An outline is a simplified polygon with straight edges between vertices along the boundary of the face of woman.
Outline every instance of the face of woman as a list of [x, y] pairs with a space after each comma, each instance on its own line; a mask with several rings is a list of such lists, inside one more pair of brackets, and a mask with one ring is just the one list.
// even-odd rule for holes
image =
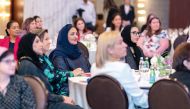
[[33, 43], [33, 50], [36, 54], [41, 55], [43, 55], [43, 45], [39, 38], [40, 37], [36, 37]]
[[44, 35], [44, 37], [42, 41], [43, 47], [43, 52], [46, 53], [48, 52], [51, 44], [51, 42], [49, 34], [46, 32]]
[[32, 32], [36, 29], [36, 25], [35, 20], [31, 22], [29, 26], [29, 31]]
[[81, 20], [78, 21], [76, 26], [79, 31], [83, 31], [85, 27], [85, 25], [83, 21]]
[[124, 0], [124, 3], [128, 5], [130, 4], [130, 1], [128, 0]]
[[160, 29], [160, 23], [158, 19], [153, 19], [150, 24], [150, 26], [152, 30], [152, 31], [156, 31]]
[[133, 43], [137, 43], [137, 42], [139, 38], [139, 29], [136, 27], [132, 27], [131, 30], [131, 40]]
[[15, 74], [16, 66], [16, 61], [14, 59], [14, 55], [12, 54], [10, 55], [9, 55], [4, 58], [0, 61], [0, 71], [1, 75], [4, 74], [2, 75], [10, 76]]
[[37, 30], [38, 29], [42, 29], [43, 23], [41, 18], [37, 18], [35, 22]]
[[126, 49], [127, 45], [123, 42], [123, 40], [121, 36], [120, 36], [116, 38], [115, 44], [113, 48], [110, 48], [109, 52], [114, 59], [118, 59], [118, 60], [122, 58], [123, 57], [125, 57], [127, 53]]
[[9, 30], [8, 28], [8, 31], [10, 35], [11, 36], [15, 36], [19, 35], [19, 24], [17, 22], [13, 22], [10, 28]]
[[112, 22], [115, 26], [116, 28], [120, 28], [120, 27], [122, 24], [121, 16], [120, 15], [116, 15], [118, 16], [115, 16]]
[[68, 35], [68, 40], [70, 44], [75, 45], [77, 44], [78, 39], [77, 32], [76, 28], [73, 27], [69, 30]]

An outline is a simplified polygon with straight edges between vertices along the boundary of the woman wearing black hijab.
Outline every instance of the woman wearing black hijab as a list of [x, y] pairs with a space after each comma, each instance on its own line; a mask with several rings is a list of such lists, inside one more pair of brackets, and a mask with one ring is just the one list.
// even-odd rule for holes
[[75, 72], [79, 72], [83, 73], [90, 72], [90, 64], [87, 58], [83, 55], [78, 47], [77, 42], [78, 44], [78, 39], [77, 32], [76, 28], [71, 25], [72, 24], [67, 24], [61, 29], [58, 36], [56, 49], [52, 51], [49, 57], [50, 57], [50, 59], [53, 63], [56, 68], [65, 71], [71, 71], [75, 73]]
[[61, 96], [59, 95], [53, 94], [52, 86], [50, 82], [48, 80], [45, 73], [44, 72], [43, 64], [40, 60], [39, 57], [43, 55], [42, 47], [42, 43], [39, 38], [36, 34], [29, 33], [25, 35], [24, 35], [21, 40], [19, 44], [19, 47], [17, 55], [19, 60], [18, 74], [21, 75], [25, 76], [26, 75], [39, 77], [42, 80], [48, 91], [48, 109], [81, 109], [80, 107], [72, 105], [70, 104], [73, 104], [71, 99], [65, 96]]
[[139, 65], [140, 57], [144, 57], [143, 52], [141, 50], [136, 44], [139, 38], [139, 29], [136, 27], [134, 27], [130, 25], [129, 25], [125, 27], [121, 34], [121, 35], [123, 38], [124, 42], [128, 45], [127, 50], [126, 62], [129, 64], [132, 69], [136, 69], [137, 70]]

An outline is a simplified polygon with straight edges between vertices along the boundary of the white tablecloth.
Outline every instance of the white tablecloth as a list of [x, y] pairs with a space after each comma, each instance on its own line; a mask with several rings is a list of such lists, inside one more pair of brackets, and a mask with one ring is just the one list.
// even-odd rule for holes
[[69, 78], [69, 83], [70, 97], [74, 100], [76, 104], [84, 108], [85, 109], [90, 109], [90, 107], [88, 105], [86, 97], [86, 93], [87, 79], [90, 77], [71, 77], [73, 78]]
[[[72, 77], [70, 78], [69, 79], [69, 83], [70, 97], [74, 100], [76, 104], [84, 108], [85, 109], [90, 109], [90, 108], [87, 102], [86, 96], [86, 92], [87, 80], [89, 77]], [[153, 85], [148, 82], [150, 81], [140, 81], [138, 82], [140, 87], [143, 89], [148, 89]]]

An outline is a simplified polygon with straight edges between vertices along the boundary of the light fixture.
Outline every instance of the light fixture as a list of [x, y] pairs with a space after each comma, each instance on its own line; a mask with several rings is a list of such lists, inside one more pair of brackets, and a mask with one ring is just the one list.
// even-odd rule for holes
[[137, 6], [137, 8], [144, 8], [145, 6], [145, 4], [143, 3], [138, 3]]
[[5, 0], [1, 0], [0, 2], [0, 6], [10, 6], [11, 2], [10, 4], [10, 1]]

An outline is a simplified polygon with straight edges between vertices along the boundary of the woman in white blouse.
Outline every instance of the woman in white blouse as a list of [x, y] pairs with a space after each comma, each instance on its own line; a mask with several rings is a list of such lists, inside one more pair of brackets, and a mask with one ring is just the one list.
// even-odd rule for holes
[[124, 43], [119, 31], [112, 31], [110, 32], [105, 32], [100, 35], [98, 41], [96, 57], [96, 62], [91, 68], [92, 77], [93, 76], [104, 74], [114, 77], [115, 79], [119, 81], [119, 82], [124, 88], [128, 96], [129, 104], [129, 109], [135, 109], [135, 106], [139, 106], [143, 108], [148, 108], [148, 103], [147, 96], [139, 87], [134, 77], [133, 78], [132, 70], [129, 65], [125, 63], [120, 61], [120, 59], [126, 56], [126, 49], [127, 45]]

